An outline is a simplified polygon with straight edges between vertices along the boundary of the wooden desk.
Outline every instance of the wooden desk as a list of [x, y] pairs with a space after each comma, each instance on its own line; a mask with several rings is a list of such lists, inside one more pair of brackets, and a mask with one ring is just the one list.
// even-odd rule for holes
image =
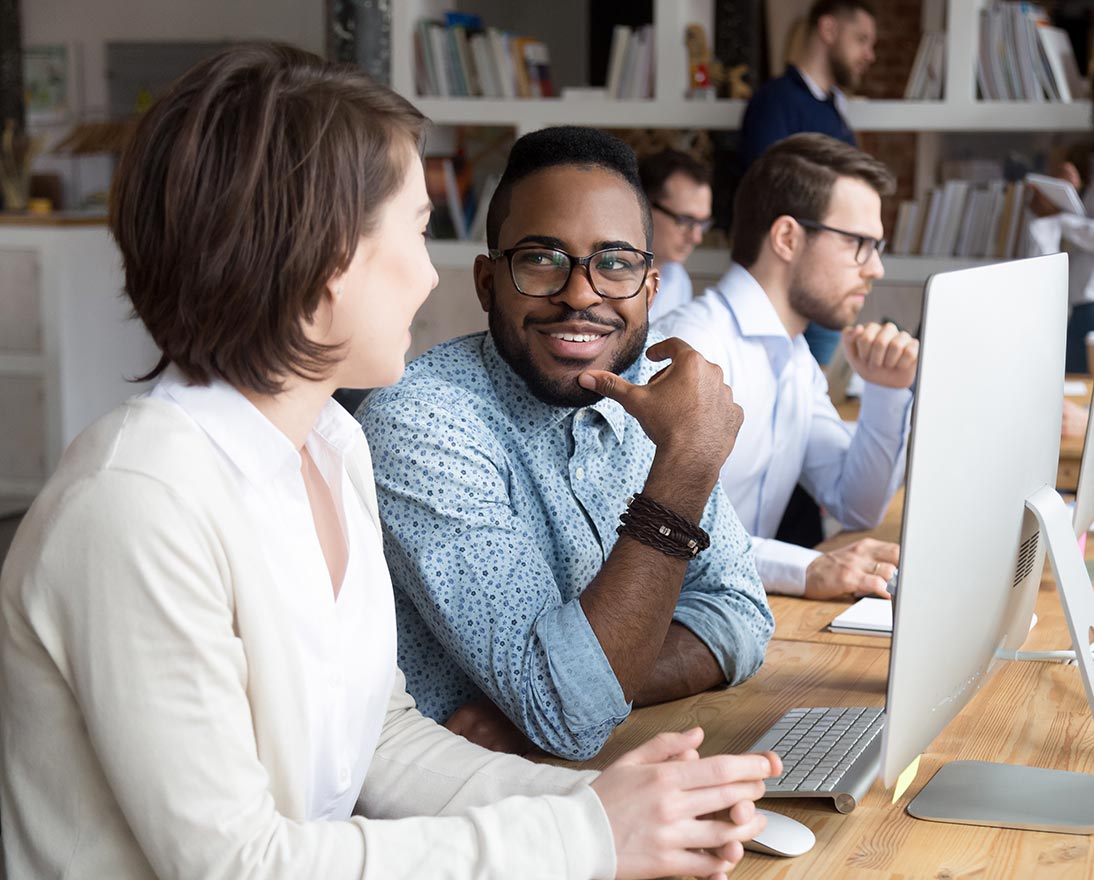
[[[1066, 491], [1076, 491], [1085, 437], [1081, 435], [1073, 437], [1061, 437], [1061, 443], [1057, 482], [1057, 488]], [[1071, 402], [1084, 406], [1089, 405], [1091, 394], [1091, 382], [1090, 377], [1078, 375], [1070, 376], [1066, 377], [1070, 381], [1084, 381], [1088, 392], [1082, 397], [1068, 397]]]
[[[924, 753], [917, 778], [895, 806], [879, 778], [855, 811], [843, 816], [825, 799], [777, 799], [761, 803], [807, 824], [818, 837], [812, 852], [793, 860], [748, 853], [731, 877], [740, 878], [955, 878], [1036, 878], [1094, 878], [1094, 841], [1089, 837], [923, 822], [907, 815], [906, 806], [946, 761], [971, 758], [1094, 773], [1094, 726], [1077, 667], [1050, 663], [1007, 663]], [[746, 750], [784, 711], [795, 706], [884, 705], [888, 672], [889, 638], [832, 634], [823, 628], [846, 604], [772, 596], [777, 627], [763, 667], [753, 679], [729, 690], [711, 691], [671, 703], [637, 710], [618, 728], [598, 757], [580, 766], [601, 768], [661, 730], [683, 730], [699, 724], [706, 730], [703, 755]], [[1046, 575], [1037, 603], [1038, 622], [1025, 646], [1029, 650], [1056, 649], [1070, 644], [1063, 613], [1050, 576]], [[877, 537], [898, 538], [902, 497], [897, 497]], [[860, 536], [850, 533], [833, 540], [842, 544]]]
[[[736, 878], [1010, 878], [1094, 878], [1094, 844], [1086, 837], [923, 822], [912, 818], [903, 809], [943, 763], [955, 759], [981, 759], [1094, 772], [1094, 728], [1076, 667], [1042, 663], [1008, 663], [924, 754], [916, 781], [896, 806], [878, 779], [853, 814], [842, 815], [823, 799], [771, 800], [761, 804], [805, 822], [817, 835], [817, 845], [805, 856], [790, 860], [748, 853], [732, 876]], [[874, 639], [875, 647], [839, 643], [845, 637], [830, 635], [824, 641], [773, 640], [762, 670], [744, 685], [638, 710], [615, 732], [599, 756], [582, 766], [600, 768], [662, 729], [683, 730], [700, 723], [707, 732], [702, 754], [742, 751], [780, 715], [795, 705], [883, 705], [888, 671], [888, 640]], [[1060, 647], [1067, 641], [1060, 613], [1049, 613], [1056, 595], [1044, 590], [1039, 601], [1040, 622], [1035, 629], [1037, 647]]]

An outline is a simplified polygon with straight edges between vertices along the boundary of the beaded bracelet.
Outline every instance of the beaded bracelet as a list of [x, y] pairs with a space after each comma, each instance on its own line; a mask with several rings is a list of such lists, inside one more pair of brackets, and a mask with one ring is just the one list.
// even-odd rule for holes
[[710, 546], [710, 537], [706, 531], [663, 506], [639, 493], [627, 498], [627, 511], [620, 515], [621, 524], [617, 529], [618, 534], [630, 537], [667, 555], [689, 560]]

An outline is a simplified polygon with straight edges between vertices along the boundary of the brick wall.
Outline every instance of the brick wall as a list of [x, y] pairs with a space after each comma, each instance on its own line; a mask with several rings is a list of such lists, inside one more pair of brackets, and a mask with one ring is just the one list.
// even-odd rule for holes
[[922, 7], [921, 0], [875, 0], [874, 5], [877, 12], [878, 40], [875, 52], [876, 60], [863, 82], [861, 92], [864, 97], [875, 99], [897, 99], [902, 97], [920, 40]]
[[[878, 21], [878, 42], [875, 52], [877, 60], [866, 76], [861, 89], [862, 96], [873, 99], [902, 99], [920, 40], [922, 7], [922, 0], [874, 0]], [[897, 195], [885, 200], [883, 208], [883, 220], [887, 234], [892, 235], [899, 200], [913, 198], [916, 149], [915, 133], [897, 132], [859, 132], [860, 147], [884, 162], [898, 178]]]

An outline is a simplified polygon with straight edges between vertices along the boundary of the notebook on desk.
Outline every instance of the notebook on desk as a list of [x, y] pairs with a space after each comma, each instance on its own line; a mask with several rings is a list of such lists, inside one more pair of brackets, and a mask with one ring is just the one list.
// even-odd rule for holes
[[882, 636], [891, 636], [893, 624], [893, 602], [887, 598], [865, 597], [860, 599], [831, 621], [827, 629], [835, 633], [862, 634]]
[[[870, 597], [860, 599], [839, 615], [828, 626], [828, 630], [834, 633], [862, 635], [891, 636], [893, 625], [893, 602], [889, 599]], [[1037, 615], [1033, 613], [1030, 625], [1030, 630], [1037, 623]], [[1094, 560], [1090, 560], [1088, 567], [1094, 564]]]

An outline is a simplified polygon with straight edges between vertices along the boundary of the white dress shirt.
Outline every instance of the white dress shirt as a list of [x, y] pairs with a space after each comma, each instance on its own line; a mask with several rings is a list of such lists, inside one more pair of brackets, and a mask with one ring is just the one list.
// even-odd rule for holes
[[383, 549], [350, 483], [345, 464], [345, 454], [365, 441], [357, 421], [333, 400], [326, 404], [307, 439], [306, 447], [331, 492], [349, 552], [346, 571], [336, 599], [301, 472], [302, 457], [287, 437], [231, 385], [216, 381], [207, 386], [188, 386], [175, 371], [169, 370], [150, 394], [177, 405], [205, 432], [238, 478], [233, 488], [251, 515], [272, 575], [269, 586], [296, 622], [295, 635], [308, 697], [301, 707], [310, 746], [308, 760], [312, 769], [308, 819], [346, 819], [352, 814], [386, 715], [395, 672], [395, 619], [392, 592], [368, 573], [384, 565]]
[[880, 521], [904, 473], [904, 455], [912, 395], [908, 389], [889, 389], [866, 383], [857, 429], [843, 423], [828, 396], [827, 383], [801, 334], [791, 339], [763, 289], [746, 269], [735, 263], [717, 285], [658, 324], [657, 330], [682, 338], [720, 368], [746, 416], [734, 447], [721, 472], [721, 483], [754, 540], [757, 567], [767, 590], [801, 596], [805, 588], [805, 569], [819, 553], [773, 539], [795, 485], [799, 482], [847, 529], [873, 528]]
[[651, 323], [659, 320], [677, 308], [693, 299], [693, 289], [692, 282], [683, 264], [670, 262], [659, 265], [660, 280], [657, 294], [649, 311], [649, 319]]
[[1060, 213], [1031, 220], [1027, 226], [1029, 239], [1027, 249], [1030, 256], [1057, 253], [1063, 250], [1069, 253], [1069, 308], [1094, 301], [1094, 218], [1094, 186], [1089, 186], [1083, 200], [1087, 215]]

